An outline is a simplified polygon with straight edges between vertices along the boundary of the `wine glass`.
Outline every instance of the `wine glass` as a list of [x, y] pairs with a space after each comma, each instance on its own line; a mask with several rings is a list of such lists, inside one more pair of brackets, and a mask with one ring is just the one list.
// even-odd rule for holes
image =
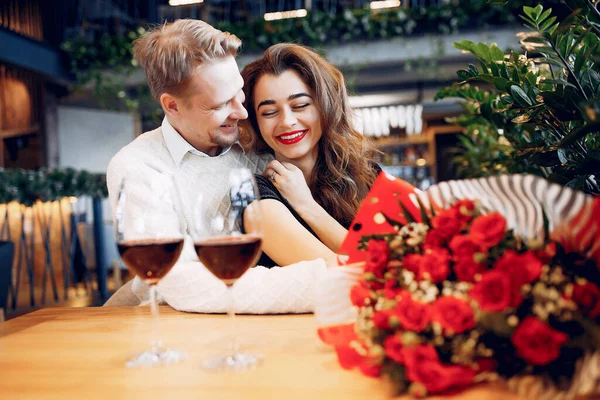
[[206, 268], [227, 285], [229, 297], [228, 311], [231, 327], [230, 354], [206, 361], [202, 365], [204, 369], [222, 371], [243, 371], [260, 365], [263, 359], [262, 355], [240, 352], [238, 348], [235, 325], [235, 307], [232, 286], [248, 269], [256, 264], [261, 253], [262, 235], [262, 219], [258, 203], [259, 197], [257, 186], [251, 171], [245, 168], [235, 168], [228, 173], [228, 193], [222, 206], [226, 210], [216, 210], [212, 207], [206, 207], [204, 195], [199, 195], [194, 206], [194, 219], [193, 236], [195, 249], [200, 260]]
[[182, 351], [164, 349], [159, 332], [159, 314], [156, 296], [156, 285], [172, 268], [181, 254], [184, 243], [183, 229], [175, 211], [176, 190], [172, 176], [160, 174], [153, 178], [148, 192], [148, 184], [136, 179], [122, 179], [116, 211], [116, 223], [118, 251], [125, 265], [139, 276], [149, 287], [152, 318], [152, 334], [151, 349], [134, 356], [125, 363], [129, 367], [147, 367], [162, 364], [170, 364], [178, 362], [187, 357]]

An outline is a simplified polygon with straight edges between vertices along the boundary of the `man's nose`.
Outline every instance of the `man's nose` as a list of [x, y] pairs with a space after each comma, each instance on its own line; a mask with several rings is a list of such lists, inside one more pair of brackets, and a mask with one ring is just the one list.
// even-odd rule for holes
[[233, 112], [230, 117], [230, 118], [234, 119], [243, 120], [247, 118], [248, 117], [248, 113], [241, 102], [240, 102], [236, 100], [234, 102], [234, 108]]

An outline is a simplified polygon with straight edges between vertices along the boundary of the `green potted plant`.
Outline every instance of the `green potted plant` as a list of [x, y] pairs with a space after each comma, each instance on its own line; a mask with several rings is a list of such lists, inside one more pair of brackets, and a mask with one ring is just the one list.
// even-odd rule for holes
[[[594, 194], [600, 194], [600, 15], [592, 2], [584, 0], [570, 0], [562, 2], [571, 12], [564, 18], [560, 18], [540, 4], [535, 7], [524, 7], [521, 17], [530, 31], [518, 34], [524, 51], [505, 53], [494, 44], [490, 45], [465, 40], [454, 44], [456, 48], [475, 55], [480, 67], [470, 64], [467, 68], [457, 72], [460, 82], [439, 92], [436, 98], [457, 97], [464, 99], [465, 116], [455, 121], [472, 128], [474, 123], [483, 124], [487, 134], [484, 141], [470, 130], [470, 145], [461, 154], [463, 161], [472, 159], [480, 149], [477, 144], [493, 147], [503, 143], [505, 147], [497, 172], [529, 172], [541, 175], [552, 181]], [[473, 82], [483, 84], [484, 88], [472, 87]], [[466, 174], [476, 175], [474, 169], [469, 169]], [[484, 174], [493, 172], [488, 169]]]

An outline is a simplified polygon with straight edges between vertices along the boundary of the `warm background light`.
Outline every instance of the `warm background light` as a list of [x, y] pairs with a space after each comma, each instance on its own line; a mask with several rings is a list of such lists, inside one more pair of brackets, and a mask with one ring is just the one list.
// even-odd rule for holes
[[172, 6], [178, 6], [194, 4], [202, 3], [205, 0], [169, 0], [169, 5]]
[[400, 6], [401, 2], [400, 0], [389, 0], [385, 1], [374, 1], [370, 3], [370, 8], [373, 9], [380, 9], [398, 7]]
[[297, 18], [304, 17], [308, 14], [306, 9], [300, 9], [296, 10], [286, 11], [281, 12], [265, 13], [263, 18], [267, 21], [277, 20], [291, 18]]

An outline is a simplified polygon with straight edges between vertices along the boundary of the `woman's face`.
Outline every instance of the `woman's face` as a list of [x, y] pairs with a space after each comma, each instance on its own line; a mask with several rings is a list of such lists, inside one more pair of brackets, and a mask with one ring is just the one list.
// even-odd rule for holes
[[320, 114], [313, 98], [313, 94], [300, 77], [294, 70], [288, 69], [278, 76], [268, 74], [260, 77], [254, 89], [254, 108], [260, 133], [264, 140], [274, 151], [276, 158], [281, 161], [294, 160], [299, 161], [308, 157], [316, 159], [318, 152], [317, 146], [322, 134], [320, 118]]

